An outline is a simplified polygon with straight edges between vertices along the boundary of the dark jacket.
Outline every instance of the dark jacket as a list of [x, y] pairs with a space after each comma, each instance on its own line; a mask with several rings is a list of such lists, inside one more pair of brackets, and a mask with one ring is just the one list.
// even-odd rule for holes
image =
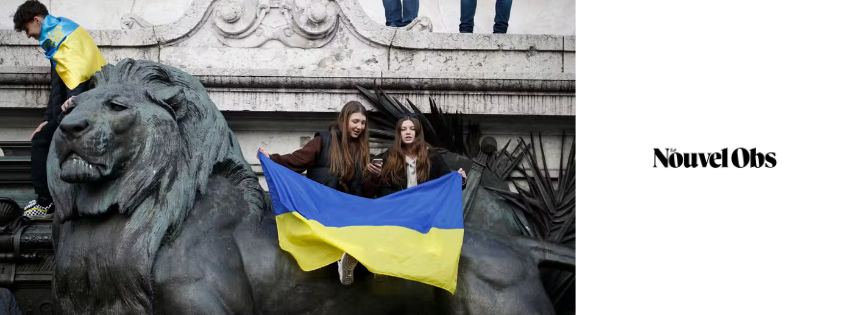
[[50, 93], [46, 110], [42, 121], [52, 121], [58, 123], [62, 112], [61, 109], [62, 104], [71, 97], [78, 95], [88, 90], [89, 82], [83, 82], [73, 89], [68, 89], [56, 71], [55, 64], [51, 61], [51, 82]]
[[[329, 132], [317, 132], [312, 140], [302, 148], [290, 154], [281, 155], [279, 154], [272, 154], [269, 156], [271, 160], [292, 170], [299, 173], [307, 171], [307, 177], [324, 185], [340, 191], [355, 195], [366, 197], [373, 197], [377, 183], [374, 178], [367, 178], [367, 183], [362, 183], [361, 178], [363, 170], [358, 168], [353, 179], [345, 183], [341, 183], [336, 175], [330, 174], [330, 142], [331, 138]], [[338, 139], [341, 139], [341, 132], [337, 129]]]
[[[428, 157], [431, 162], [428, 179], [427, 181], [433, 180], [441, 177], [451, 172], [448, 166], [443, 159], [440, 153], [430, 148], [428, 150]], [[404, 169], [399, 173], [401, 182], [397, 183], [384, 182], [380, 182], [377, 191], [378, 197], [382, 197], [405, 189], [407, 185], [407, 177]], [[387, 153], [385, 153], [384, 157], [386, 162]], [[424, 182], [418, 182], [418, 184], [422, 184]]]
[[[313, 167], [307, 169], [307, 177], [328, 187], [351, 194], [359, 196], [363, 196], [363, 191], [361, 182], [361, 178], [363, 174], [363, 170], [360, 166], [356, 170], [352, 179], [344, 183], [340, 181], [337, 175], [331, 173], [330, 166], [330, 154], [331, 136], [330, 132], [317, 132], [314, 137], [321, 137], [322, 141], [321, 149], [314, 163]], [[337, 131], [337, 139], [341, 139], [342, 136], [340, 131]]]

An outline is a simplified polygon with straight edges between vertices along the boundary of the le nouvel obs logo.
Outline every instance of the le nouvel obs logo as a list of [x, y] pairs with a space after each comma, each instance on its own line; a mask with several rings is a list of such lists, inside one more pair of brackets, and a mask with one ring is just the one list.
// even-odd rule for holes
[[664, 152], [658, 148], [654, 148], [654, 162], [653, 167], [677, 168], [681, 167], [688, 168], [708, 167], [715, 168], [727, 168], [731, 163], [734, 167], [741, 168], [749, 167], [752, 168], [773, 168], [777, 164], [775, 152], [762, 153], [757, 151], [756, 148], [749, 149], [743, 148], [738, 148], [731, 151], [724, 147], [720, 152], [710, 153], [685, 153], [677, 152], [675, 148], [665, 148]]

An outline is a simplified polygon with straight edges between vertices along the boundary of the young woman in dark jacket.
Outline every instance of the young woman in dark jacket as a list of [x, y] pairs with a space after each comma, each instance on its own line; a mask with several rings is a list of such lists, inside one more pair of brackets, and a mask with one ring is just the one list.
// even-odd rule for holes
[[[420, 121], [414, 117], [405, 117], [397, 120], [395, 139], [393, 144], [384, 157], [386, 163], [368, 165], [370, 173], [376, 172], [380, 174], [378, 178], [379, 182], [377, 196], [381, 197], [412, 187], [430, 180], [436, 179], [451, 172], [437, 151], [429, 148], [423, 137]], [[343, 270], [353, 270], [358, 263], [353, 257], [344, 255]], [[462, 168], [457, 171], [466, 180], [466, 174]]]
[[[418, 118], [412, 117], [403, 117], [397, 121], [395, 139], [393, 144], [386, 154], [385, 162], [382, 166], [379, 178], [378, 196], [380, 197], [394, 193], [440, 177], [451, 172], [449, 168], [443, 160], [439, 152], [429, 147], [425, 140], [422, 132], [422, 126]], [[463, 169], [459, 169], [458, 172], [466, 179], [466, 175]]]
[[[403, 117], [396, 122], [396, 138], [386, 155], [385, 162], [382, 166], [379, 178], [378, 197], [382, 197], [404, 189], [413, 187], [431, 180], [436, 179], [451, 172], [438, 151], [429, 147], [423, 137], [421, 121], [415, 117]], [[467, 176], [463, 169], [458, 169], [458, 173], [466, 180]]]
[[264, 149], [260, 148], [260, 152], [275, 162], [299, 173], [307, 171], [307, 177], [324, 185], [349, 194], [365, 197], [370, 197], [375, 194], [373, 190], [377, 183], [378, 168], [367, 168], [371, 171], [364, 172], [369, 162], [368, 127], [365, 107], [357, 101], [347, 102], [341, 111], [336, 122], [330, 126], [328, 132], [317, 132], [312, 140], [302, 148], [290, 154], [268, 154]]
[[[273, 161], [294, 171], [300, 173], [306, 170], [308, 178], [339, 191], [363, 197], [370, 197], [375, 195], [375, 190], [379, 168], [372, 166], [368, 168], [369, 158], [367, 112], [365, 107], [359, 102], [353, 101], [347, 103], [340, 112], [337, 122], [331, 125], [328, 132], [320, 132], [304, 147], [290, 154], [268, 154], [264, 149], [260, 148], [260, 152], [268, 157]], [[354, 258], [344, 253], [338, 264], [341, 284], [348, 285], [353, 282], [353, 271], [358, 262]]]

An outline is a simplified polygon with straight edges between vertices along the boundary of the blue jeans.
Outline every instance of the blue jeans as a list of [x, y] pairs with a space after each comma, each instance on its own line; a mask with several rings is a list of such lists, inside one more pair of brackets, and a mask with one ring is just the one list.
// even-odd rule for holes
[[394, 27], [404, 27], [411, 23], [418, 15], [419, 0], [395, 0], [382, 0], [385, 11], [386, 25]]
[[[510, 13], [512, 4], [512, 0], [497, 0], [495, 7], [496, 13], [494, 21], [493, 33], [506, 33], [508, 28], [508, 21], [510, 17]], [[461, 22], [459, 26], [459, 31], [462, 33], [472, 33], [474, 26], [474, 19], [476, 8], [477, 0], [461, 0]]]

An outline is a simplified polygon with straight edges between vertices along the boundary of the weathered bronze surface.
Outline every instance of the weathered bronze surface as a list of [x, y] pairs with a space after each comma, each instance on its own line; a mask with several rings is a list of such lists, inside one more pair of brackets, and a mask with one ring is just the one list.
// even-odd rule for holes
[[[199, 81], [180, 70], [152, 62], [127, 60], [106, 67], [92, 78], [93, 89], [78, 96], [55, 135], [48, 163], [49, 180], [56, 208], [54, 235], [55, 260], [54, 287], [59, 310], [71, 314], [555, 314], [540, 280], [539, 263], [570, 269], [575, 265], [572, 249], [518, 236], [507, 205], [489, 192], [479, 191], [466, 227], [456, 295], [416, 282], [376, 275], [357, 268], [354, 286], [340, 285], [335, 265], [311, 272], [301, 271], [292, 257], [278, 247], [277, 234], [270, 203], [240, 151], [238, 142]], [[497, 178], [484, 172], [480, 181], [484, 184]], [[449, 163], [453, 168], [470, 161], [458, 160]], [[33, 237], [32, 244], [50, 243]]]

